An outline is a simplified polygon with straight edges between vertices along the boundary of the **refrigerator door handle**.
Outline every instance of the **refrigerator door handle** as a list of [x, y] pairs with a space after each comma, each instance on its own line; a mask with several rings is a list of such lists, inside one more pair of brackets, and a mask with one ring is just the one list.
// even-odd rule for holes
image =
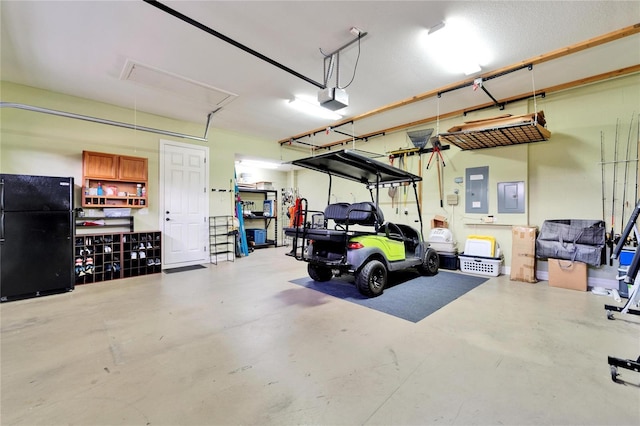
[[0, 210], [4, 210], [4, 193], [5, 187], [4, 189], [5, 182], [4, 184], [4, 179], [0, 179]]
[[4, 243], [5, 239], [5, 215], [4, 211], [0, 211], [0, 243]]

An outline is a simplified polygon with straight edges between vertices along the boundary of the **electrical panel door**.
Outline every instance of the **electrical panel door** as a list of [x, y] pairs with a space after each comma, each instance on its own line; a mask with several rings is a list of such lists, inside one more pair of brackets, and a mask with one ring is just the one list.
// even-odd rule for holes
[[466, 170], [465, 213], [471, 213], [488, 214], [488, 189], [489, 169], [487, 165], [482, 167], [468, 168]]

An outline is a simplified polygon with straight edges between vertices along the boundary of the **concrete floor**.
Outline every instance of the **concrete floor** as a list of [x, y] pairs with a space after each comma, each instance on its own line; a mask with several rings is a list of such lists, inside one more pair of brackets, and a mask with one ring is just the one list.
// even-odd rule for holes
[[492, 279], [416, 324], [293, 284], [289, 280], [306, 276], [306, 265], [284, 255], [288, 248], [262, 249], [245, 258], [194, 271], [149, 276], [83, 286], [70, 293], [1, 304], [1, 424], [6, 425], [72, 425], [347, 424], [403, 425], [426, 424], [511, 424], [640, 425], [640, 374], [620, 369], [626, 385], [611, 382], [607, 355], [635, 359], [640, 353], [640, 317], [618, 314], [616, 321], [607, 321], [603, 305], [613, 300], [593, 294], [547, 287], [546, 281], [535, 284], [512, 282], [505, 276]]

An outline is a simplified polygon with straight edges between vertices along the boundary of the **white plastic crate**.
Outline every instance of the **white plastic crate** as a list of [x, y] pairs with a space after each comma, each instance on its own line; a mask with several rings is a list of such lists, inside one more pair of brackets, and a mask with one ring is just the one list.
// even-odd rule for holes
[[479, 275], [492, 276], [497, 277], [500, 273], [500, 266], [502, 262], [502, 258], [491, 258], [475, 256], [466, 256], [460, 253], [459, 257], [460, 271]]

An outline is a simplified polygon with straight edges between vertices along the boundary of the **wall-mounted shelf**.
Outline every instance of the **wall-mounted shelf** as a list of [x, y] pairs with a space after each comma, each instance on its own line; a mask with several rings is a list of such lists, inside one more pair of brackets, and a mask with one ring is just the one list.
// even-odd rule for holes
[[82, 207], [95, 208], [114, 207], [147, 208], [147, 196], [146, 192], [148, 175], [148, 158], [124, 156], [97, 152], [83, 151], [83, 176]]
[[492, 223], [478, 222], [463, 222], [463, 225], [468, 226], [481, 226], [485, 227], [489, 226], [498, 227], [504, 227], [523, 226], [529, 226], [527, 225], [512, 224], [502, 223], [498, 223], [494, 222]]
[[134, 220], [133, 216], [126, 216], [122, 217], [75, 217], [76, 235], [84, 235], [101, 234], [105, 232], [134, 232]]

